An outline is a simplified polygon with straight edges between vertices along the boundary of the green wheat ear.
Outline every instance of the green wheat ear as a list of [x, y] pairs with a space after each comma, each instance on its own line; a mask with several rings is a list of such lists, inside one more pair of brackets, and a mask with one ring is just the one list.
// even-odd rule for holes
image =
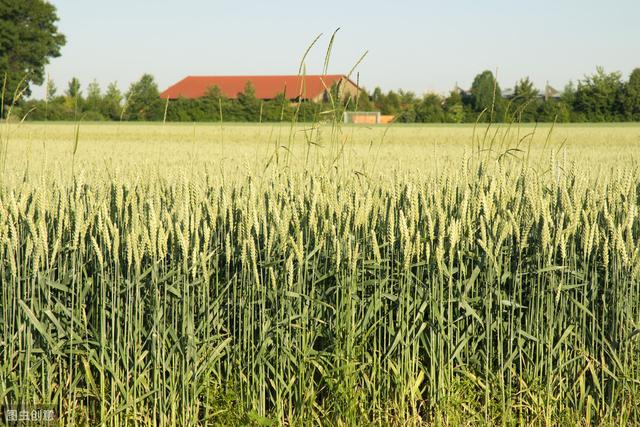
[[73, 156], [75, 156], [77, 152], [79, 144], [79, 133], [80, 125], [79, 123], [75, 125], [74, 134], [74, 135]]
[[[597, 141], [589, 127], [563, 143], [566, 128], [554, 128], [561, 138], [558, 144], [545, 132], [530, 132], [528, 168], [517, 155], [522, 138], [499, 126], [502, 152], [459, 158], [477, 145], [472, 128], [386, 127], [373, 135], [387, 139], [371, 158], [371, 129], [353, 128], [351, 149], [357, 151], [327, 173], [336, 153], [320, 150], [283, 171], [246, 158], [270, 158], [272, 147], [264, 142], [266, 126], [227, 126], [224, 175], [193, 156], [193, 141], [215, 139], [221, 129], [166, 124], [129, 126], [115, 134], [109, 125], [82, 124], [85, 155], [78, 157], [80, 122], [73, 125], [73, 164], [93, 173], [69, 180], [49, 169], [36, 179], [20, 179], [26, 157], [20, 153], [44, 125], [26, 124], [13, 128], [16, 150], [0, 195], [0, 277], [0, 338], [5, 357], [0, 372], [8, 401], [25, 398], [53, 405], [63, 424], [126, 424], [134, 417], [141, 425], [254, 424], [408, 425], [459, 424], [576, 424], [588, 418], [594, 423], [633, 424], [638, 420], [638, 327], [640, 266], [638, 206], [639, 171], [631, 161], [621, 164], [609, 148], [584, 151], [586, 135]], [[46, 124], [53, 146], [67, 138], [69, 127]], [[221, 159], [218, 144], [198, 144], [198, 158]], [[152, 161], [129, 153], [154, 153], [159, 149], [171, 154]], [[328, 144], [333, 126], [321, 127], [319, 143]], [[50, 165], [65, 166], [64, 150], [59, 149]], [[573, 165], [570, 156], [577, 146], [582, 150]], [[305, 150], [301, 144], [292, 144], [293, 154]]]
[[75, 166], [76, 156], [79, 145], [79, 134], [80, 124], [76, 123], [74, 127], [74, 137], [73, 141], [72, 160], [71, 176], [73, 180], [75, 177]]

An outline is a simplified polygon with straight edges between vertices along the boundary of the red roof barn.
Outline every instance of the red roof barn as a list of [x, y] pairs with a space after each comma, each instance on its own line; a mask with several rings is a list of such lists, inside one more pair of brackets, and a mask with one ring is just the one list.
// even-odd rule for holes
[[286, 98], [293, 101], [302, 100], [322, 101], [327, 98], [327, 90], [336, 84], [342, 93], [355, 96], [361, 89], [345, 75], [281, 75], [277, 76], [188, 76], [170, 87], [159, 95], [164, 99], [176, 99], [181, 98], [194, 99], [204, 96], [208, 90], [217, 86], [225, 97], [232, 99], [238, 98], [238, 94], [243, 92], [247, 83], [251, 83], [255, 90], [255, 94], [258, 99], [267, 100], [276, 98], [278, 94], [284, 93]]

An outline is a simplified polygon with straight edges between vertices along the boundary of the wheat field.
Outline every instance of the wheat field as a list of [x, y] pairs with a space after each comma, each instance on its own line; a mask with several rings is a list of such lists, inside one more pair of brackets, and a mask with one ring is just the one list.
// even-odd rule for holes
[[0, 207], [0, 401], [52, 405], [64, 425], [575, 425], [640, 423], [640, 126], [413, 126], [363, 127], [332, 124], [263, 125], [61, 124], [2, 124]]

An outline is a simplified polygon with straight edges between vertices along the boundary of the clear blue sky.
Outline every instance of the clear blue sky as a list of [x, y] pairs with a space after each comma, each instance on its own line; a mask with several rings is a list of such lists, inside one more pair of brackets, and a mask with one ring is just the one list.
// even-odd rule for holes
[[[333, 73], [346, 73], [365, 50], [370, 52], [359, 68], [361, 83], [369, 89], [379, 85], [385, 90], [403, 88], [420, 94], [426, 91], [446, 92], [457, 83], [463, 87], [469, 86], [475, 74], [485, 69], [497, 70], [502, 87], [512, 86], [519, 78], [529, 75], [539, 88], [547, 82], [560, 89], [570, 80], [577, 81], [600, 65], [608, 71], [621, 71], [626, 79], [633, 68], [640, 66], [640, 0], [542, 0], [534, 2], [517, 0], [399, 1], [342, 1], [326, 0], [318, 2], [283, 0], [256, 1], [174, 0], [51, 0], [57, 7], [60, 18], [59, 27], [68, 38], [61, 57], [53, 60], [47, 70], [61, 93], [72, 76], [77, 76], [84, 86], [95, 78], [102, 86], [116, 80], [123, 91], [145, 72], [155, 75], [161, 90], [189, 74], [294, 74], [307, 45], [320, 33], [325, 33], [307, 61], [307, 73], [320, 73], [329, 36], [335, 28], [341, 27], [337, 37], [329, 71]], [[34, 90], [34, 96], [43, 96], [42, 88]]]

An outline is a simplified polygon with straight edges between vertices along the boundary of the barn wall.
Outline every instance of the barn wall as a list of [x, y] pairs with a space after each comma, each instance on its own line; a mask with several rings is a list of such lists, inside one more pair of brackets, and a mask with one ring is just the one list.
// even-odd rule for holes
[[341, 80], [341, 88], [343, 97], [349, 96], [349, 95], [353, 98], [355, 98], [358, 94], [360, 90], [358, 87], [349, 80], [345, 78], [344, 78], [342, 79]]
[[[356, 85], [346, 78], [342, 78], [340, 81], [340, 89], [342, 98], [349, 96], [349, 95], [353, 98], [355, 98], [360, 90]], [[317, 102], [322, 102], [328, 99], [327, 92], [326, 90], [318, 96], [312, 98], [312, 101]]]
[[371, 115], [357, 115], [357, 114], [352, 116], [352, 123], [355, 124], [377, 124], [377, 116]]

